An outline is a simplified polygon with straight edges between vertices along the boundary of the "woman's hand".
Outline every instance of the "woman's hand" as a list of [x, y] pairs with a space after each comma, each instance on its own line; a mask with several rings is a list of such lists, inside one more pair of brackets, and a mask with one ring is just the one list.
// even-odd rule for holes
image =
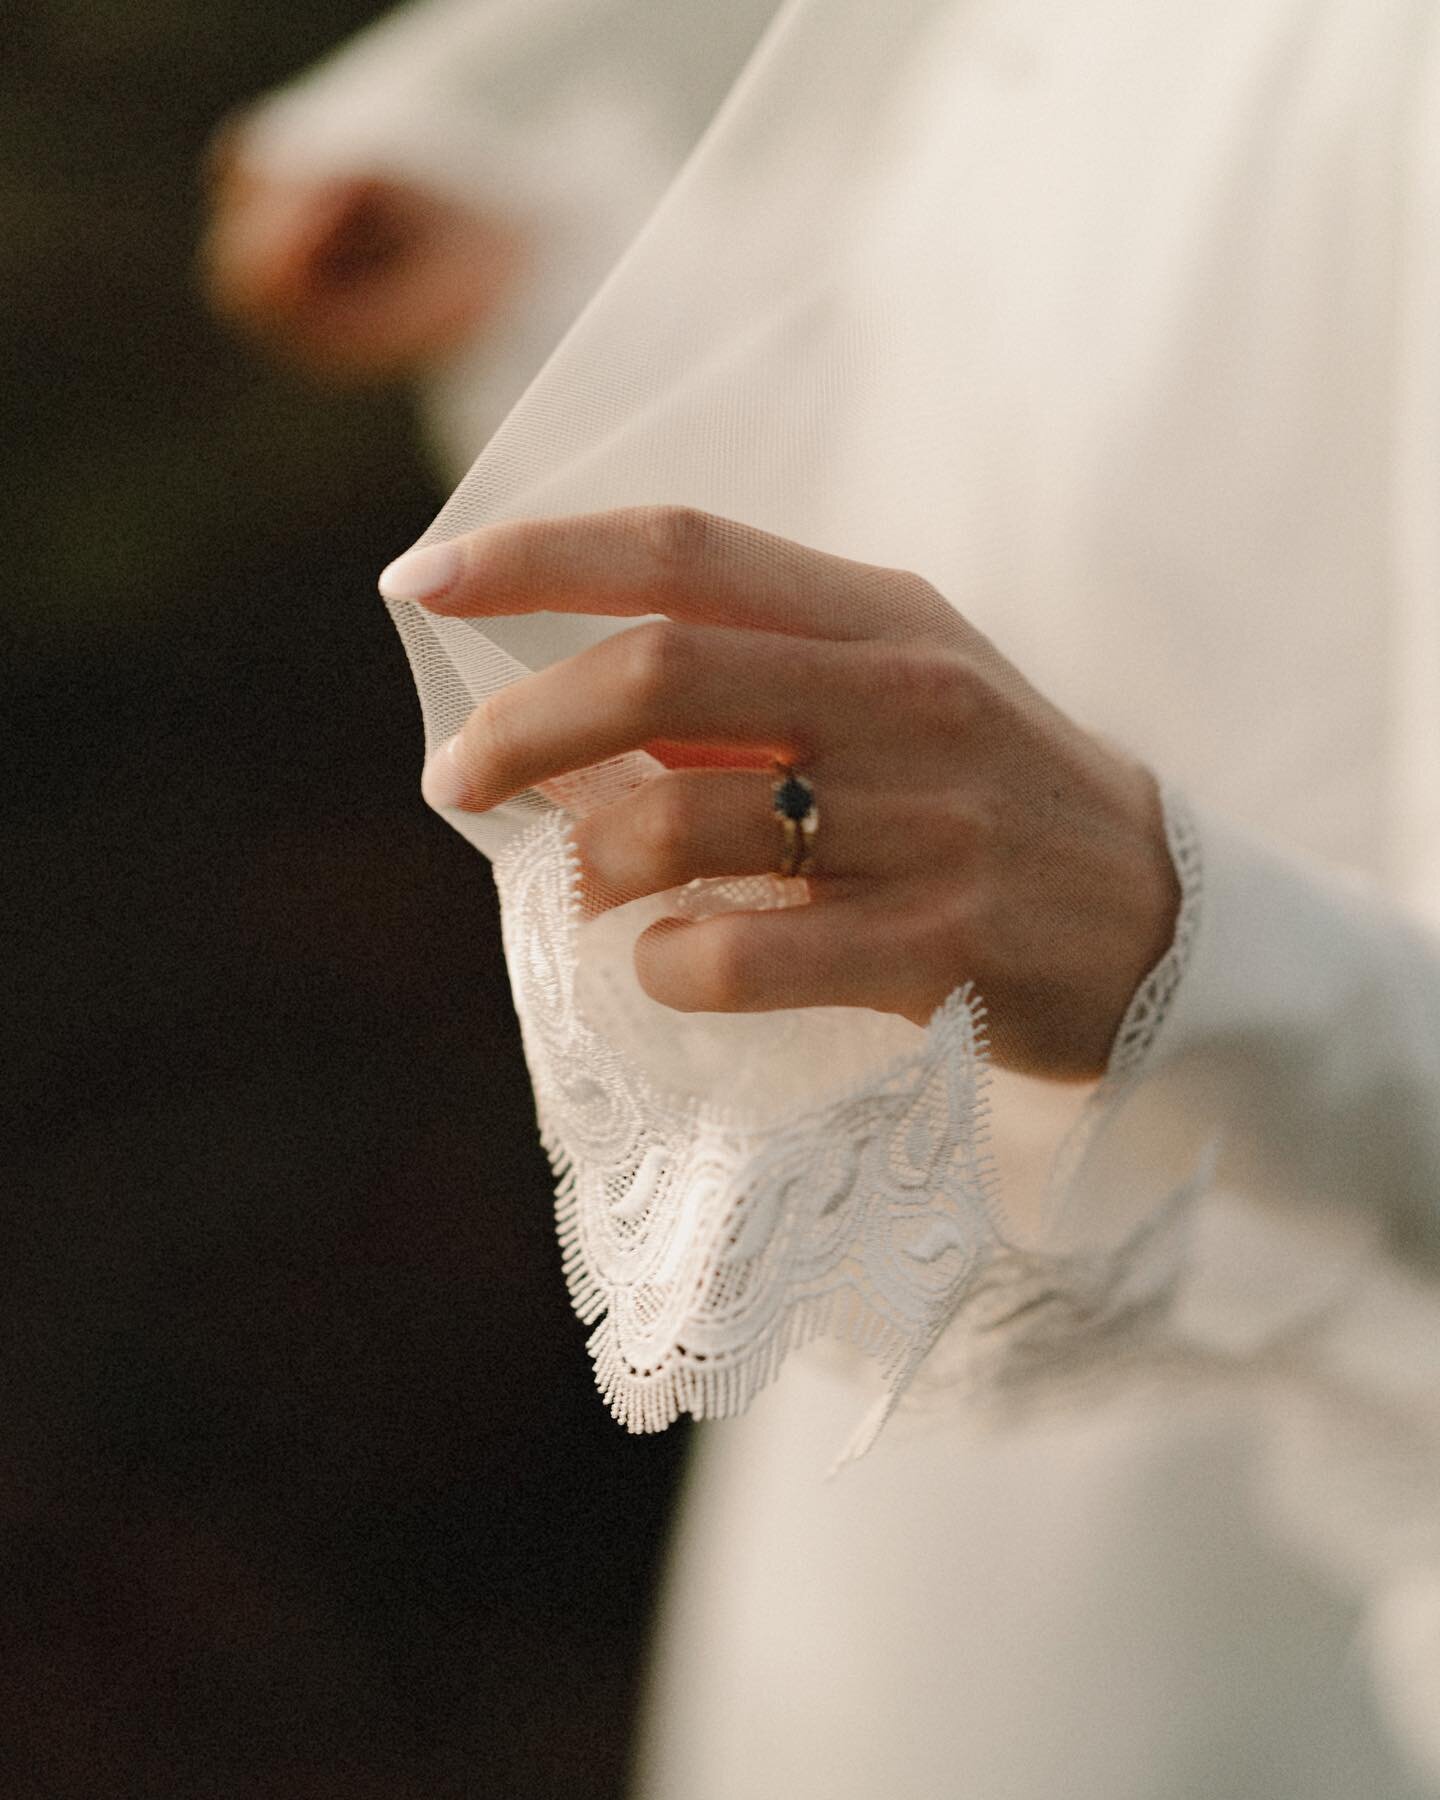
[[247, 155], [243, 121], [223, 128], [211, 151], [208, 191], [210, 217], [198, 257], [203, 288], [216, 312], [310, 374], [338, 383], [386, 379], [413, 374], [460, 346], [492, 316], [510, 292], [521, 261], [521, 234], [505, 220], [485, 218], [410, 185], [378, 175], [285, 179], [266, 171]]
[[896, 1012], [922, 1024], [957, 985], [971, 979], [987, 1003], [993, 1053], [1004, 1066], [1064, 1080], [1098, 1076], [1134, 990], [1170, 944], [1180, 897], [1152, 776], [1059, 713], [919, 576], [852, 562], [691, 510], [660, 508], [496, 526], [406, 555], [384, 572], [381, 592], [447, 615], [479, 616], [551, 611], [665, 617], [620, 633], [491, 697], [428, 763], [423, 787], [432, 805], [484, 811], [529, 787], [626, 751], [646, 747], [670, 765], [664, 774], [576, 823], [576, 848], [596, 883], [616, 896], [640, 896], [700, 878], [777, 871], [783, 859], [783, 827], [773, 808], [771, 758], [794, 765], [813, 785], [818, 818], [808, 906], [654, 926], [637, 943], [637, 977], [654, 999], [683, 1010], [742, 1011], [843, 1004]]

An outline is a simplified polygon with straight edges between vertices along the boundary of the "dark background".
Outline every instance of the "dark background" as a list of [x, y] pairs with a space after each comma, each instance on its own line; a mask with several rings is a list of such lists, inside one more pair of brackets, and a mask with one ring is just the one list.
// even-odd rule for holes
[[375, 11], [357, 0], [26, 0], [0, 23], [0, 326], [4, 339], [2, 715], [6, 726], [3, 947], [7, 1176], [0, 1260], [0, 1796], [375, 1800], [618, 1795], [645, 1618], [679, 1439], [629, 1440], [602, 1409], [566, 1302], [484, 863], [418, 802], [419, 710], [373, 576], [427, 521], [439, 498], [401, 395], [327, 397], [261, 365], [207, 321], [190, 279], [203, 143], [227, 109], [307, 63]]

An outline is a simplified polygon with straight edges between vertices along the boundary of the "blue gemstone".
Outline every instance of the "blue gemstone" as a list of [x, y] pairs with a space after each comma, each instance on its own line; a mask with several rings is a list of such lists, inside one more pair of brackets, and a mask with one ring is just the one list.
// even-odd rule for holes
[[784, 780], [776, 789], [774, 795], [774, 808], [780, 816], [797, 822], [802, 821], [811, 811], [813, 800], [811, 791], [807, 785], [792, 775]]

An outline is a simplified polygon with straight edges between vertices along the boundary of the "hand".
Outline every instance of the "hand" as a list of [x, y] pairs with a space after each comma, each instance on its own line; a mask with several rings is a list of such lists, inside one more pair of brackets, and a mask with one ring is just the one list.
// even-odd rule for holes
[[770, 759], [793, 763], [813, 784], [820, 822], [807, 906], [654, 926], [636, 944], [637, 978], [653, 998], [681, 1010], [739, 1011], [841, 1004], [895, 1012], [922, 1024], [957, 985], [971, 979], [988, 1005], [992, 1050], [1002, 1065], [1063, 1080], [1098, 1076], [1133, 992], [1171, 943], [1180, 896], [1150, 773], [1062, 716], [920, 577], [845, 560], [690, 510], [661, 508], [495, 526], [403, 557], [381, 576], [382, 592], [444, 614], [478, 616], [550, 611], [665, 617], [619, 633], [490, 697], [427, 765], [424, 787], [431, 804], [483, 811], [536, 784], [631, 749], [648, 748], [671, 767], [633, 793], [576, 822], [581, 863], [599, 885], [622, 898], [661, 891], [695, 878], [774, 871], [781, 861], [782, 829], [772, 808]]
[[340, 383], [412, 375], [456, 348], [485, 324], [508, 295], [521, 261], [521, 235], [509, 222], [480, 216], [409, 185], [373, 174], [288, 180], [269, 174], [247, 160], [243, 125], [230, 125], [218, 135], [210, 160], [210, 219], [199, 256], [201, 282], [215, 311], [312, 375]]

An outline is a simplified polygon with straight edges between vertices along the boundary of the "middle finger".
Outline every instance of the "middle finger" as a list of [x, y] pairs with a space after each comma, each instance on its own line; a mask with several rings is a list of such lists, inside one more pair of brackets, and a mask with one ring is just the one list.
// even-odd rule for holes
[[624, 631], [493, 695], [472, 714], [460, 733], [437, 751], [426, 771], [425, 792], [432, 805], [482, 811], [544, 781], [664, 739], [691, 744], [742, 745], [803, 765], [823, 747], [844, 762], [844, 743], [826, 746], [838, 720], [854, 719], [854, 700], [866, 693], [863, 665], [870, 646], [660, 621]]

